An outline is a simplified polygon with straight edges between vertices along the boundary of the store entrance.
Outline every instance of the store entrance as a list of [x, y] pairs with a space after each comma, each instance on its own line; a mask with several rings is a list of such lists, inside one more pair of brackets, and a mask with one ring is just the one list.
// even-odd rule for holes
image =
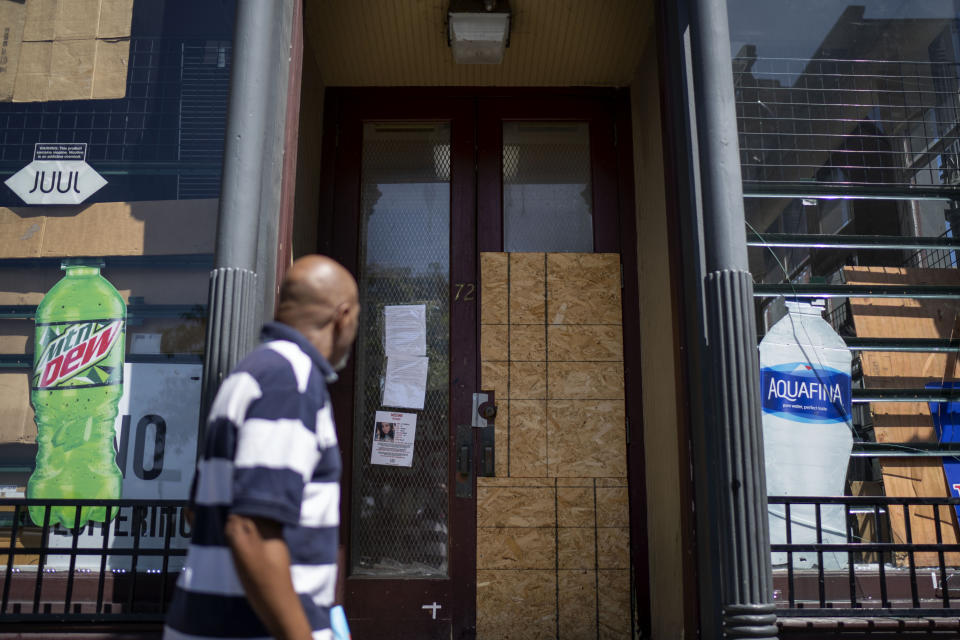
[[[593, 525], [594, 549], [613, 534], [629, 540], [622, 336], [620, 325], [620, 207], [614, 102], [610, 96], [526, 95], [521, 99], [429, 90], [327, 90], [320, 237], [332, 240], [325, 249], [357, 275], [363, 308], [355, 356], [333, 391], [341, 446], [344, 456], [342, 539], [346, 546], [345, 604], [354, 634], [412, 638], [500, 637], [499, 600], [534, 572], [549, 601], [542, 603], [553, 635], [563, 621], [562, 586], [571, 584], [559, 552], [564, 517], [557, 506], [572, 475], [579, 495], [591, 490], [591, 512], [607, 495], [622, 512], [608, 527]], [[616, 318], [594, 322], [613, 349], [599, 357], [605, 388], [579, 400], [562, 399], [573, 412], [610, 409], [598, 422], [620, 421], [589, 467], [557, 463], [572, 456], [547, 444], [552, 396], [547, 390], [517, 394], [530, 370], [549, 376], [550, 338], [548, 256], [574, 255], [571, 275], [605, 264], [604, 300], [615, 304]], [[486, 324], [502, 305], [540, 304], [540, 316], [529, 323], [544, 340], [541, 355], [518, 356], [527, 341], [518, 342], [512, 355], [492, 356], [520, 315]], [[550, 501], [549, 518], [478, 518], [478, 494], [484, 514], [514, 486], [547, 488], [551, 496], [516, 496]], [[629, 626], [630, 586], [627, 544], [623, 556], [607, 568], [596, 551], [589, 567], [576, 567], [578, 584], [592, 579], [592, 598], [599, 603], [601, 583], [612, 576]], [[481, 265], [514, 264], [529, 262], [543, 265], [539, 291], [501, 290], [484, 285]], [[533, 410], [533, 424], [511, 419], [510, 403]], [[498, 408], [486, 423], [475, 416], [484, 399]], [[491, 559], [488, 548], [505, 547], [506, 560]], [[590, 371], [595, 361], [575, 368]]]

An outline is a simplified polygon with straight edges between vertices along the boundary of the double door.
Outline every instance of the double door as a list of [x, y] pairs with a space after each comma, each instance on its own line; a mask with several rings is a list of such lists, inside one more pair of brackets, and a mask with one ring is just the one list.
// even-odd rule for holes
[[[620, 252], [614, 102], [607, 96], [480, 97], [439, 91], [341, 90], [327, 93], [320, 236], [332, 240], [324, 249], [357, 275], [363, 305], [355, 356], [332, 391], [344, 460], [342, 540], [346, 549], [345, 605], [356, 637], [467, 638], [476, 634], [477, 578], [477, 474], [497, 473], [491, 454], [506, 454], [503, 445], [482, 447], [475, 417], [480, 383], [481, 252]], [[399, 324], [386, 319], [399, 306], [422, 308], [422, 319]], [[395, 421], [392, 435], [379, 423]]]

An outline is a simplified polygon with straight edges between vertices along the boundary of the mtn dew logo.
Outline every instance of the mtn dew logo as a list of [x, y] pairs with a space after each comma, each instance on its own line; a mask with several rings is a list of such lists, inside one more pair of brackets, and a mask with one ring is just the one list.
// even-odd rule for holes
[[821, 423], [844, 422], [849, 420], [851, 409], [851, 378], [849, 374], [829, 367], [813, 367], [801, 361], [761, 368], [762, 412], [797, 421]]
[[110, 385], [122, 383], [123, 359], [122, 350], [117, 356], [111, 357], [118, 349], [123, 349], [124, 319], [107, 319], [62, 323], [52, 323], [42, 327], [38, 356], [35, 362], [32, 383], [33, 389], [73, 388]]

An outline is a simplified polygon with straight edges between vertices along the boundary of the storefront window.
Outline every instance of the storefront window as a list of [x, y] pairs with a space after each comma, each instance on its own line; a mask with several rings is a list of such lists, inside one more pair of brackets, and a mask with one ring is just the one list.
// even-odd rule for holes
[[[910, 497], [958, 496], [957, 455], [951, 449], [955, 404], [947, 401], [959, 378], [955, 341], [960, 335], [960, 272], [957, 268], [960, 167], [960, 11], [952, 0], [869, 0], [861, 1], [727, 0], [750, 262], [755, 284], [759, 335], [784, 333], [775, 326], [797, 302], [813, 304], [802, 310], [823, 318], [851, 352], [852, 400], [843, 420], [834, 423], [852, 439], [852, 456], [841, 455], [840, 470], [821, 467], [836, 451], [795, 450], [804, 458], [785, 461], [770, 449], [777, 437], [763, 409], [767, 456], [783, 468], [766, 470], [771, 496], [811, 495], [809, 488], [788, 487], [773, 475], [785, 472], [797, 477], [832, 473], [839, 479], [827, 495]], [[924, 510], [879, 509], [866, 515], [840, 511], [836, 520], [825, 507], [815, 518], [811, 507], [795, 507], [792, 536], [815, 541], [818, 526], [824, 542], [955, 542], [959, 537], [954, 509]], [[935, 554], [818, 553], [794, 553], [793, 568], [847, 569], [849, 563], [923, 567], [945, 562]], [[782, 505], [770, 511], [771, 538], [775, 544], [788, 538]], [[809, 434], [823, 426], [797, 420], [796, 432]], [[794, 326], [794, 343], [808, 343], [803, 322]], [[773, 553], [775, 569], [787, 566], [785, 554]], [[956, 553], [946, 553], [946, 565], [960, 564]], [[811, 339], [826, 349], [831, 337]], [[810, 351], [811, 367], [816, 371], [818, 352]]]
[[[228, 94], [235, 6], [233, 0], [25, 1], [0, 6], [7, 63], [0, 75], [0, 219], [0, 498], [186, 500], [196, 457], [209, 271], [212, 267]], [[49, 546], [67, 549], [102, 544], [111, 548], [161, 547], [169, 534], [173, 546], [184, 547], [190, 531], [179, 509], [165, 510], [146, 504], [112, 511], [107, 527], [105, 507], [16, 510], [0, 506], [0, 538], [17, 531], [13, 548], [36, 548], [43, 526], [49, 527]], [[28, 573], [44, 562], [44, 571], [103, 570], [153, 572], [161, 569], [160, 557], [110, 556], [61, 556], [25, 552], [14, 557], [13, 567]]]

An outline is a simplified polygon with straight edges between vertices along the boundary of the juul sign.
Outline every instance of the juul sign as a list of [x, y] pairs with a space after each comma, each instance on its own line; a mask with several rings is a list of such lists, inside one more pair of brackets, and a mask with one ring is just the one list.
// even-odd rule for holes
[[79, 204], [105, 185], [107, 181], [85, 162], [86, 144], [56, 144], [38, 143], [35, 147], [34, 161], [6, 180], [5, 184], [12, 190], [27, 204]]

